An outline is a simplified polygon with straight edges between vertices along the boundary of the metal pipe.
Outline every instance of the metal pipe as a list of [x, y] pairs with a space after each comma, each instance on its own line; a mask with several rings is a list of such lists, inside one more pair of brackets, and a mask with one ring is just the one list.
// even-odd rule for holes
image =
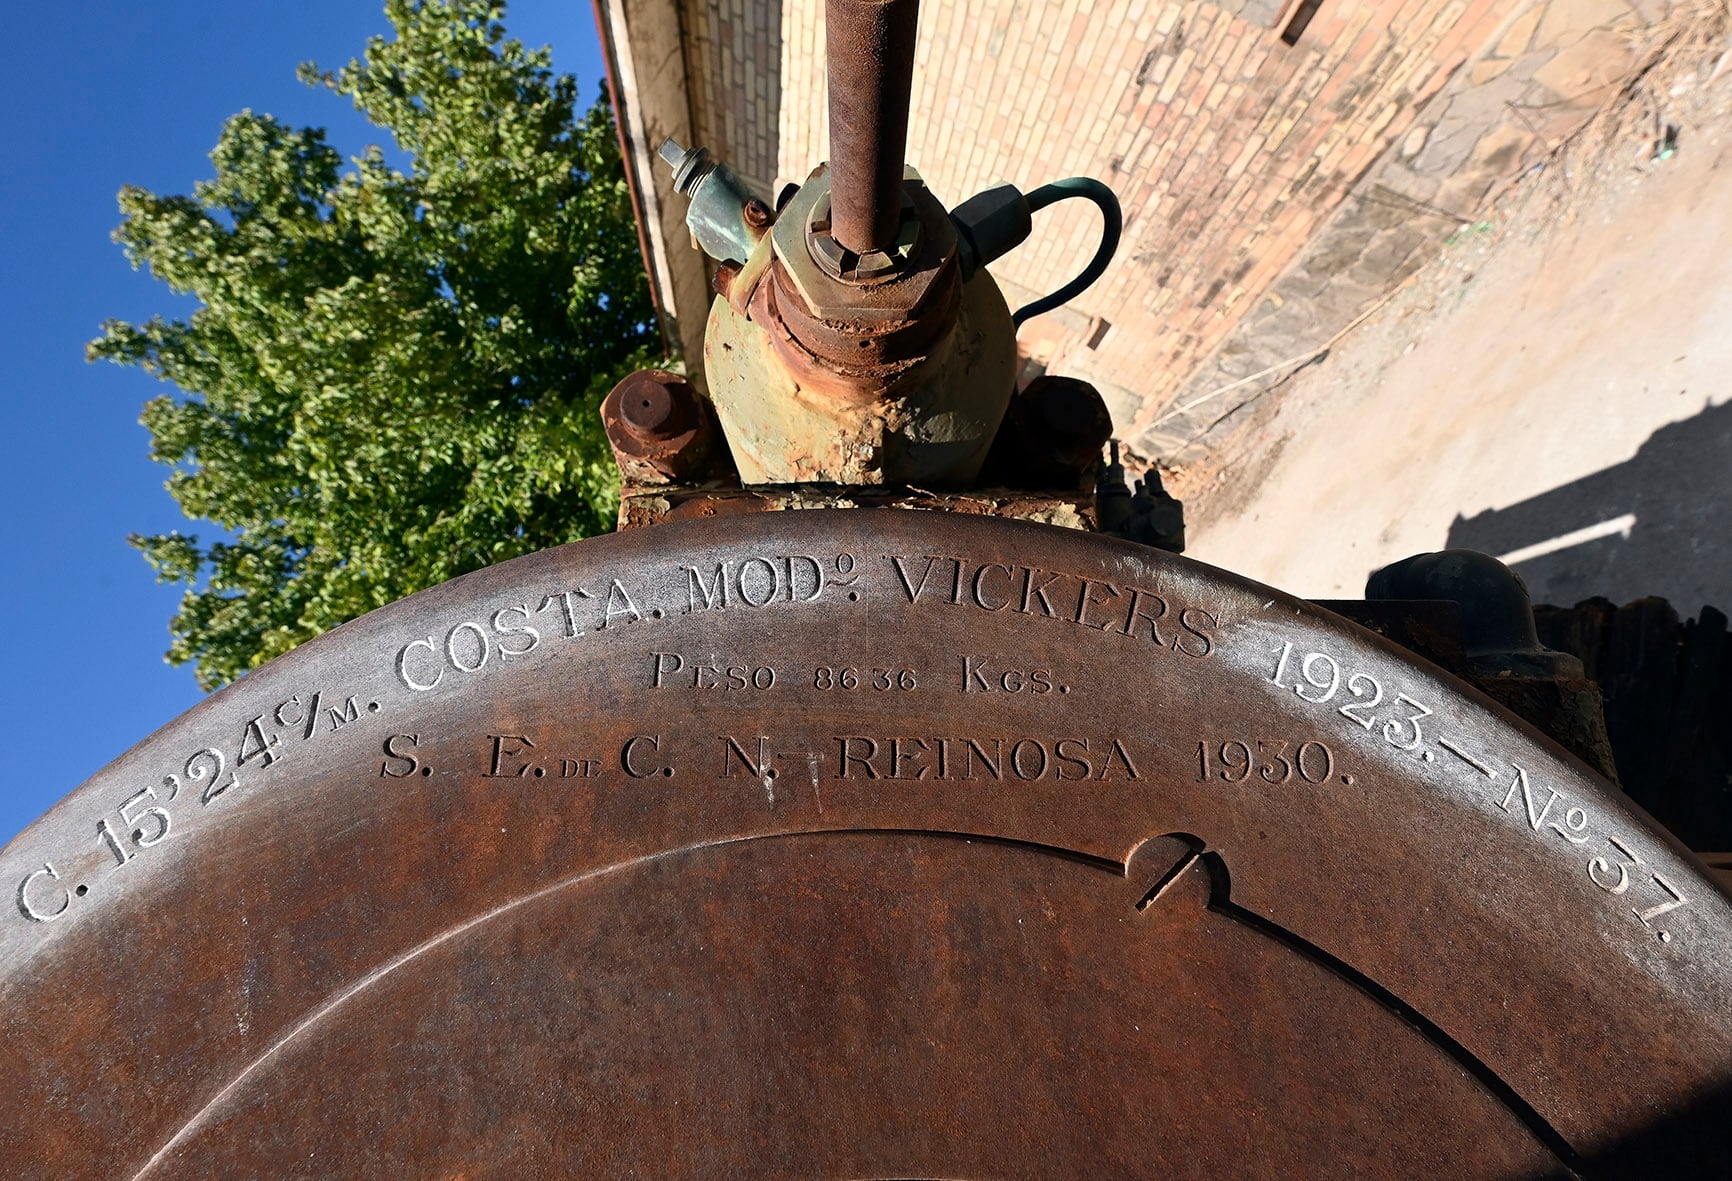
[[857, 253], [891, 248], [898, 235], [918, 13], [918, 0], [826, 0], [827, 58], [831, 152], [830, 167], [832, 235], [844, 248]]

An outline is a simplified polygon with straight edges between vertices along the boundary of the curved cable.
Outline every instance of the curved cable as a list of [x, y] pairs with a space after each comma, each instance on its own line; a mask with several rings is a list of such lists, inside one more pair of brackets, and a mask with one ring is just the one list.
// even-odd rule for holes
[[1091, 201], [1100, 209], [1104, 220], [1101, 242], [1093, 258], [1081, 274], [1059, 289], [1016, 310], [1013, 314], [1013, 326], [1018, 327], [1027, 319], [1058, 307], [1079, 295], [1099, 279], [1116, 252], [1122, 231], [1122, 215], [1117, 197], [1107, 185], [1090, 177], [1071, 177], [1042, 186], [1030, 192], [1026, 198], [1031, 213], [1068, 198], [1081, 198]]

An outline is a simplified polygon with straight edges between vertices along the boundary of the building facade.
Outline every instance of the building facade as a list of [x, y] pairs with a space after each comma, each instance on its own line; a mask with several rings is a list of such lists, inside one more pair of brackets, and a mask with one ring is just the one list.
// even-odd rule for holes
[[[1662, 0], [1128, 0], [1115, 3], [929, 0], [922, 11], [907, 159], [950, 206], [1001, 180], [1028, 189], [1068, 175], [1094, 175], [1116, 190], [1126, 215], [1123, 242], [1105, 278], [1077, 300], [1024, 326], [1018, 344], [1036, 366], [1092, 381], [1109, 400], [1118, 434], [1146, 457], [1176, 459], [1254, 382], [1245, 379], [1322, 343], [1423, 262], [1495, 193], [1579, 128], [1636, 69], [1643, 32], [1662, 15]], [[826, 159], [823, 0], [597, 0], [652, 281], [673, 333], [694, 358], [710, 296], [703, 266], [680, 221], [685, 206], [653, 151], [667, 135], [704, 145], [768, 197]], [[1083, 267], [1098, 241], [1100, 215], [1075, 201], [1036, 214], [1033, 238], [991, 268], [1013, 307], [1059, 286]]]

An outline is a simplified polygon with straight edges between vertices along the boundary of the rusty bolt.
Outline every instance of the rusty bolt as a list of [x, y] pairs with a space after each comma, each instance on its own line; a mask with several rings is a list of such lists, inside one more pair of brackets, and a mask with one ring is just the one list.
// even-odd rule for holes
[[641, 370], [628, 375], [614, 387], [602, 404], [602, 417], [621, 472], [628, 484], [662, 483], [669, 479], [693, 478], [705, 464], [714, 430], [711, 411], [695, 389], [677, 374], [662, 370]]
[[629, 387], [623, 392], [620, 402], [620, 418], [625, 427], [635, 438], [646, 442], [672, 439], [686, 429], [693, 414], [694, 392], [685, 381], [665, 382], [646, 372], [640, 372], [628, 378]]
[[972, 276], [977, 270], [1005, 254], [1028, 238], [1032, 227], [1030, 210], [1026, 197], [1012, 184], [999, 184], [970, 198], [950, 212], [963, 246], [962, 262], [965, 279]]
[[1112, 433], [1111, 415], [1097, 390], [1086, 381], [1044, 374], [1034, 379], [1012, 400], [990, 461], [995, 479], [1012, 488], [1047, 489], [1092, 485], [1101, 449]]
[[1095, 457], [1111, 435], [1111, 420], [1103, 399], [1092, 385], [1081, 380], [1044, 374], [1031, 382], [1022, 393], [1028, 425], [1033, 436], [1045, 440], [1047, 450], [1055, 457], [1074, 458]]
[[743, 215], [746, 225], [756, 231], [761, 231], [772, 225], [775, 219], [775, 214], [765, 202], [753, 196], [743, 207]]
[[742, 264], [731, 260], [725, 260], [718, 265], [712, 280], [712, 287], [723, 299], [731, 302], [733, 285], [743, 269]]

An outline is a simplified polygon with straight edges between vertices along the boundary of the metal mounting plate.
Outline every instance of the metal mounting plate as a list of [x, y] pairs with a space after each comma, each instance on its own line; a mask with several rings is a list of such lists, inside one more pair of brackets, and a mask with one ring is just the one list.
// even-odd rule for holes
[[477, 572], [357, 620], [219, 693], [106, 768], [0, 853], [16, 904], [0, 927], [0, 1150], [13, 1176], [803, 1176], [1496, 1175], [1716, 1168], [1732, 1067], [1732, 907], [1689, 856], [1603, 781], [1455, 680], [1322, 610], [1200, 564], [1096, 536], [1015, 522], [883, 510], [748, 515], [595, 539]]

